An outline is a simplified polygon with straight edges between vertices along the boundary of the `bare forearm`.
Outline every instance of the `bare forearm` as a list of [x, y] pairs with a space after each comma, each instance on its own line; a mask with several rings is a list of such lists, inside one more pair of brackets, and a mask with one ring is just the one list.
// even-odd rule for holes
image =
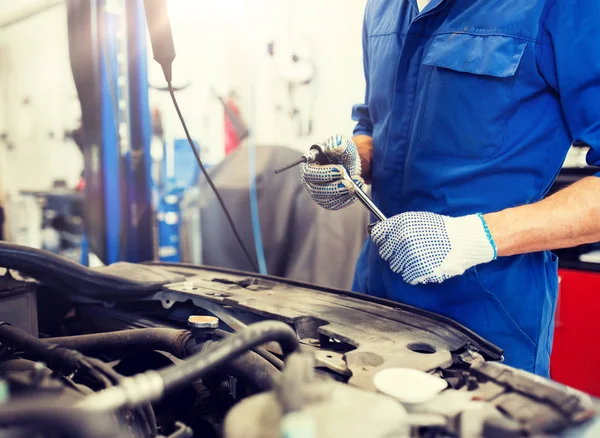
[[600, 178], [590, 177], [582, 180], [544, 200], [534, 204], [508, 209], [495, 213], [491, 213], [484, 216], [497, 247], [499, 256], [507, 256], [552, 249], [566, 248], [582, 244], [600, 241]]

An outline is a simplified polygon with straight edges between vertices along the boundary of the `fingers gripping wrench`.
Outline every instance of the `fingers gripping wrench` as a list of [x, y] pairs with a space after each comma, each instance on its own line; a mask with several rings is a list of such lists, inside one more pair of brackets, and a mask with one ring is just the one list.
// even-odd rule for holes
[[[301, 159], [289, 165], [275, 171], [276, 175], [280, 173], [303, 163], [315, 163], [323, 165], [333, 164], [330, 158], [323, 150], [321, 146], [317, 145], [312, 145], [308, 153], [304, 154]], [[344, 169], [346, 176], [346, 180], [350, 181], [353, 186], [355, 195], [364, 206], [376, 217], [378, 221], [383, 221], [387, 219], [386, 217], [378, 208], [368, 196], [348, 174], [348, 172]], [[375, 224], [371, 224], [368, 229], [370, 229]]]

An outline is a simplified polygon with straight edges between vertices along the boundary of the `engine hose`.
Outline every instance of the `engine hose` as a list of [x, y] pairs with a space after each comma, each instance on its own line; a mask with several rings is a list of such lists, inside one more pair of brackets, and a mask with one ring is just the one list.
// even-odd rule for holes
[[0, 342], [5, 345], [28, 352], [45, 361], [50, 367], [59, 368], [68, 374], [74, 370], [81, 368], [85, 361], [85, 356], [78, 352], [61, 346], [49, 344], [35, 337], [24, 331], [12, 326], [5, 322], [0, 322]]
[[[0, 321], [0, 342], [30, 353], [45, 361], [50, 367], [57, 367], [70, 373], [74, 369], [83, 369], [106, 387], [112, 384], [106, 375], [110, 375], [114, 380], [118, 375], [110, 367], [92, 358], [88, 358], [79, 352], [62, 345], [55, 344], [36, 338], [28, 333]], [[12, 418], [4, 415], [6, 413], [5, 406], [1, 406], [0, 425], [29, 424], [39, 424], [43, 426], [54, 427], [63, 432], [69, 437], [101, 437], [117, 436], [113, 427], [109, 431], [101, 428], [96, 430], [89, 427], [97, 421], [78, 419], [79, 415], [59, 409], [49, 405], [25, 410], [28, 414], [23, 418], [31, 417], [31, 422], [23, 421], [21, 415], [16, 415]], [[145, 412], [149, 430], [154, 436], [156, 431], [156, 422], [152, 410], [152, 418], [147, 418], [149, 412]], [[14, 407], [12, 400], [10, 407]], [[83, 430], [87, 430], [84, 435]]]
[[[224, 364], [218, 371], [228, 374], [252, 385], [256, 390], [263, 391], [268, 391], [274, 389], [276, 383], [281, 374], [277, 368], [265, 360], [254, 351], [249, 351], [233, 359]], [[206, 341], [202, 346], [201, 352], [207, 353], [220, 347], [222, 341]]]
[[149, 328], [145, 329], [134, 329], [103, 333], [61, 337], [49, 338], [44, 341], [64, 347], [76, 350], [88, 354], [105, 352], [117, 349], [128, 349], [135, 348], [165, 351], [173, 355], [178, 358], [184, 358], [188, 356], [188, 344], [193, 341], [191, 334], [188, 330], [184, 330], [165, 328]]
[[[184, 359], [197, 352], [215, 348], [218, 343], [210, 341], [198, 344], [189, 331], [164, 328], [150, 328], [146, 329], [136, 329], [104, 333], [52, 338], [45, 339], [44, 341], [83, 352], [88, 354], [108, 352], [114, 349], [137, 348], [142, 348], [165, 351], [180, 359]], [[248, 382], [261, 391], [271, 390], [278, 375], [278, 369], [282, 368], [283, 362], [264, 349], [262, 354], [253, 352], [249, 352], [229, 362], [224, 370], [235, 377]], [[230, 334], [225, 332], [217, 336], [222, 337]], [[280, 368], [273, 366], [273, 362], [278, 363]]]
[[251, 325], [245, 330], [232, 335], [219, 343], [218, 347], [206, 352], [201, 351], [185, 359], [182, 363], [173, 365], [158, 371], [153, 370], [124, 379], [119, 385], [87, 397], [77, 405], [83, 408], [96, 411], [115, 410], [126, 406], [132, 408], [151, 401], [159, 400], [166, 392], [170, 392], [190, 383], [207, 374], [215, 371], [220, 367], [255, 347], [270, 341], [277, 341], [285, 357], [299, 349], [299, 342], [294, 331], [286, 323], [275, 321], [266, 321]]
[[[284, 365], [283, 361], [273, 354], [261, 346], [258, 346], [252, 349], [260, 356], [271, 364], [276, 368], [282, 372]], [[232, 333], [219, 329], [215, 329], [214, 332], [215, 335], [221, 338], [229, 337]]]
[[269, 341], [278, 341], [285, 357], [299, 349], [299, 342], [294, 331], [286, 323], [271, 321], [266, 321], [251, 325], [246, 330], [237, 333], [223, 340], [217, 348], [206, 353], [197, 353], [179, 365], [166, 368], [158, 372], [162, 379], [165, 391], [170, 391], [195, 380], [204, 374], [212, 372], [219, 366], [232, 360], [244, 352], [248, 351], [257, 346]]
[[[88, 354], [107, 352], [116, 349], [142, 348], [156, 350], [165, 351], [180, 359], [184, 359], [197, 351], [197, 344], [189, 331], [165, 328], [149, 328], [145, 329], [135, 329], [103, 333], [50, 338], [44, 339], [44, 341]], [[280, 371], [283, 370], [283, 361], [273, 354], [258, 345], [253, 350]], [[232, 334], [217, 328], [214, 332], [216, 337], [223, 338], [227, 337]]]

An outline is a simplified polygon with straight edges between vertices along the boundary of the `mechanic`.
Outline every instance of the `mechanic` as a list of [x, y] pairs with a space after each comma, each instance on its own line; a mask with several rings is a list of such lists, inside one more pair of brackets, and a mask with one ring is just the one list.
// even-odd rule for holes
[[[372, 199], [390, 219], [376, 225], [358, 260], [353, 289], [375, 296], [388, 298], [448, 316], [505, 349], [505, 363], [548, 377], [558, 285], [556, 257], [547, 250], [600, 241], [600, 178], [588, 177], [544, 200], [573, 141], [589, 144], [588, 164], [600, 166], [600, 1], [590, 0], [371, 0], [367, 3], [363, 38], [365, 71], [367, 86], [365, 104], [354, 106], [353, 117], [358, 123], [354, 132], [359, 158], [354, 145], [334, 137], [327, 144], [327, 153], [345, 167], [356, 181], [372, 181]], [[321, 206], [334, 210], [345, 206], [354, 200], [342, 166], [302, 165], [302, 183]]]

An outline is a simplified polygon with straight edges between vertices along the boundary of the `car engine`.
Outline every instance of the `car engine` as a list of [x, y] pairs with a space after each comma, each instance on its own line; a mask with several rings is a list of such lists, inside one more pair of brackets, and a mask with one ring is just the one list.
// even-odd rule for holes
[[592, 436], [598, 432], [597, 401], [586, 394], [502, 364], [502, 350], [450, 319], [394, 302], [255, 274], [180, 264], [118, 264], [91, 270], [47, 252], [0, 242], [0, 369], [0, 437], [221, 437], [230, 438], [303, 437], [481, 437]]

